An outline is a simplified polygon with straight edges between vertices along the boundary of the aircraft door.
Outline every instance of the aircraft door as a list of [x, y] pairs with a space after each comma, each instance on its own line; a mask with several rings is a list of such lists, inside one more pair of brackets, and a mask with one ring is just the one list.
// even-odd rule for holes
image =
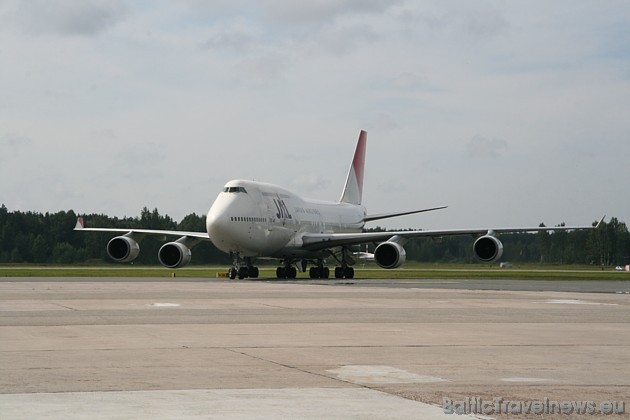
[[272, 231], [275, 218], [274, 217], [275, 211], [275, 207], [270, 197], [266, 197], [265, 199], [266, 213], [266, 219], [267, 229], [268, 231]]

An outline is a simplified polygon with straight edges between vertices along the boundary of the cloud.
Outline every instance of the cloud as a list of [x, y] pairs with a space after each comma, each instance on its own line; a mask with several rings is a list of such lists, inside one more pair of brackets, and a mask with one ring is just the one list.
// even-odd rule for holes
[[29, 138], [24, 136], [14, 135], [0, 135], [0, 162], [7, 158], [14, 158], [20, 154], [24, 149], [28, 149], [32, 145], [33, 141]]
[[[150, 183], [159, 181], [164, 178], [169, 169], [166, 161], [167, 151], [165, 151], [166, 146], [153, 142], [148, 142], [144, 143], [138, 142], [134, 143], [129, 141], [119, 142], [114, 142], [115, 136], [109, 142], [109, 150], [102, 153], [101, 159], [108, 160], [108, 164], [98, 168], [98, 177], [106, 179], [106, 183], [112, 185], [122, 185], [127, 183], [131, 180]], [[106, 138], [111, 134], [106, 130], [100, 133], [95, 133], [95, 139]], [[145, 185], [146, 190], [150, 189]]]
[[[146, 202], [176, 216], [208, 206], [226, 179], [245, 178], [290, 185], [295, 173], [294, 187], [326, 198], [338, 199], [359, 128], [369, 129], [368, 166], [365, 196], [374, 210], [403, 208], [426, 199], [452, 205], [447, 216], [418, 215], [419, 226], [430, 217], [441, 217], [454, 228], [489, 220], [496, 225], [526, 222], [534, 212], [538, 220], [590, 220], [604, 201], [607, 212], [628, 221], [628, 195], [623, 193], [630, 168], [623, 159], [630, 151], [630, 92], [627, 42], [630, 10], [623, 2], [608, 2], [606, 9], [594, 1], [575, 6], [569, 1], [523, 3], [488, 0], [478, 2], [335, 0], [297, 2], [286, 0], [82, 1], [0, 0], [1, 67], [4, 75], [0, 80], [0, 188], [5, 204], [21, 203], [28, 209], [45, 211], [66, 206], [80, 206], [112, 214], [135, 214]], [[551, 201], [524, 205], [516, 194], [501, 212], [493, 202], [479, 203], [477, 185], [469, 185], [471, 167], [485, 167], [483, 175], [500, 166], [501, 178], [513, 184], [515, 191], [529, 191]], [[566, 206], [545, 183], [522, 175], [533, 166], [544, 169], [540, 177], [556, 176], [575, 195], [592, 197], [580, 206]], [[60, 202], [50, 178], [85, 192], [85, 198]], [[477, 212], [467, 211], [467, 202], [480, 206]], [[553, 159], [540, 155], [543, 147]]]
[[3, 150], [7, 148], [15, 149], [32, 144], [32, 140], [27, 137], [16, 135], [0, 135], [0, 145]]
[[242, 19], [241, 19], [223, 24], [219, 24], [212, 27], [212, 32], [203, 44], [203, 49], [228, 49], [240, 52], [248, 50], [256, 43], [256, 39], [260, 37], [256, 32], [253, 25]]
[[396, 121], [390, 114], [384, 113], [378, 113], [372, 117], [369, 121], [365, 122], [365, 126], [368, 130], [372, 130], [384, 132], [388, 132], [393, 130], [399, 128], [399, 125]]
[[484, 8], [480, 9], [476, 8], [460, 16], [458, 22], [460, 29], [466, 34], [476, 39], [490, 38], [508, 33], [509, 29], [509, 24], [503, 15], [493, 8]]
[[30, 0], [20, 2], [13, 10], [13, 20], [24, 32], [34, 34], [46, 34], [92, 36], [102, 33], [119, 22], [126, 15], [126, 8], [123, 2], [118, 0], [68, 0], [62, 1]]
[[323, 28], [319, 34], [314, 36], [310, 41], [317, 44], [328, 52], [339, 56], [348, 54], [365, 45], [368, 45], [378, 40], [378, 35], [366, 23], [352, 22], [341, 22], [331, 26]]
[[320, 174], [310, 173], [304, 173], [294, 178], [290, 181], [291, 187], [295, 189], [299, 195], [304, 192], [309, 193], [326, 189], [330, 183]]
[[233, 77], [235, 76], [247, 84], [262, 85], [271, 82], [277, 81], [281, 79], [285, 71], [290, 64], [289, 58], [279, 52], [270, 52], [257, 56], [247, 57], [237, 63], [234, 67]]
[[390, 89], [403, 93], [410, 93], [410, 94], [422, 92], [427, 93], [441, 93], [447, 90], [435, 83], [432, 83], [428, 76], [412, 72], [403, 72], [389, 78], [385, 82], [385, 86]]
[[394, 8], [394, 14], [402, 24], [414, 30], [426, 31], [429, 36], [442, 38], [447, 35], [454, 36], [464, 42], [473, 42], [498, 36], [505, 35], [510, 30], [510, 25], [504, 14], [492, 5], [479, 2], [470, 3], [462, 2], [437, 2], [428, 7], [410, 8], [406, 6]]
[[305, 22], [325, 22], [344, 14], [375, 13], [382, 12], [398, 2], [389, 0], [330, 0], [308, 1], [278, 0], [270, 0], [263, 3], [263, 13], [273, 19], [297, 24]]
[[392, 2], [376, 1], [358, 2], [349, 0], [343, 1], [299, 2], [299, 3], [278, 0], [250, 4], [247, 12], [218, 5], [205, 6], [197, 3], [191, 3], [192, 8], [204, 16], [203, 23], [210, 32], [202, 47], [211, 50], [230, 49], [236, 52], [247, 52], [265, 50], [280, 53], [291, 52], [298, 55], [305, 49], [309, 55], [314, 51], [323, 51], [335, 55], [346, 55], [361, 46], [374, 42], [378, 37], [369, 19], [365, 19], [365, 13], [378, 12], [389, 6]]
[[496, 158], [504, 154], [508, 148], [508, 144], [506, 141], [497, 139], [490, 139], [479, 136], [474, 136], [466, 145], [466, 151], [468, 155], [474, 158]]

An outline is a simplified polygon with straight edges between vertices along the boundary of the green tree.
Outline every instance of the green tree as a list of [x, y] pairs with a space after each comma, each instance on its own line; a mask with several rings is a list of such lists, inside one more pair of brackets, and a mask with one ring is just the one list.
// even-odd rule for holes
[[[0, 262], [6, 263], [35, 262], [42, 263], [51, 262], [68, 264], [76, 262], [94, 261], [111, 262], [105, 251], [107, 242], [115, 235], [106, 233], [78, 233], [73, 231], [77, 216], [73, 210], [48, 213], [9, 211], [4, 204], [0, 206]], [[630, 264], [630, 233], [626, 224], [614, 217], [607, 223], [602, 223], [598, 230], [545, 233], [541, 232], [536, 234], [519, 232], [503, 235], [499, 237], [505, 246], [504, 261], [524, 262], [613, 264], [617, 265]], [[139, 217], [112, 217], [102, 214], [84, 215], [86, 225], [95, 227], [140, 228], [205, 232], [205, 216], [193, 213], [186, 216], [177, 224], [169, 215], [161, 215], [157, 209], [151, 210], [144, 206]], [[473, 262], [472, 239], [468, 236], [455, 236], [435, 239], [418, 239], [409, 241], [405, 246], [408, 260], [431, 262]], [[220, 251], [209, 241], [202, 241], [193, 250], [193, 264], [227, 264], [231, 262], [228, 255]], [[157, 264], [157, 251], [164, 241], [148, 238], [141, 242], [141, 251], [137, 262], [143, 264]], [[382, 232], [386, 230], [376, 227], [365, 231]], [[373, 252], [375, 244], [369, 244], [369, 251]]]
[[74, 262], [77, 254], [77, 250], [73, 246], [66, 242], [62, 242], [55, 245], [53, 249], [53, 262], [59, 264], [70, 264]]
[[205, 222], [206, 218], [205, 216], [199, 216], [195, 212], [184, 217], [181, 222], [177, 224], [177, 230], [196, 232], [205, 232], [206, 230]]
[[32, 252], [33, 262], [39, 263], [43, 263], [51, 261], [50, 248], [42, 234], [38, 234], [33, 241], [32, 248]]
[[[545, 263], [550, 257], [551, 245], [551, 241], [550, 234], [545, 231], [539, 231], [537, 234], [537, 241], [538, 251], [540, 258], [539, 263]], [[539, 227], [545, 227], [544, 223], [540, 223]]]

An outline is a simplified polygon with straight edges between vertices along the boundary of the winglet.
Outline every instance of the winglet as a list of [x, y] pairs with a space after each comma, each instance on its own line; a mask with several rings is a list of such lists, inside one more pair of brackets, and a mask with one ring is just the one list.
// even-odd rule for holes
[[361, 130], [357, 144], [353, 160], [350, 168], [348, 174], [340, 202], [360, 205], [362, 201], [362, 195], [364, 171], [367, 134], [365, 131]]
[[606, 216], [605, 214], [597, 223], [594, 228], [594, 229], [598, 229], [600, 227], [604, 220]]
[[83, 217], [78, 217], [77, 220], [74, 230], [80, 230], [85, 228]]

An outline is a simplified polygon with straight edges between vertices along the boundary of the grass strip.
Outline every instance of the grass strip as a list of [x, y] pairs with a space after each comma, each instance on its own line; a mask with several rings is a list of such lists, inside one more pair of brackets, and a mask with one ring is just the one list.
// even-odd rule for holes
[[[475, 265], [465, 266], [460, 265], [412, 266], [406, 268], [391, 270], [370, 267], [366, 268], [355, 268], [355, 279], [470, 279], [533, 280], [601, 280], [630, 281], [630, 273], [614, 271], [609, 268], [605, 270], [581, 267], [565, 266], [546, 267], [542, 266], [532, 266], [508, 269]], [[174, 270], [161, 267], [133, 266], [95, 266], [91, 267], [75, 266], [0, 266], [0, 276], [5, 278], [32, 277], [115, 277], [124, 278], [128, 277], [159, 278], [169, 277], [182, 278], [214, 278], [227, 271], [227, 267], [190, 267]], [[260, 267], [260, 278], [275, 278], [275, 268], [269, 267]], [[308, 273], [298, 273], [298, 279], [309, 279]]]

